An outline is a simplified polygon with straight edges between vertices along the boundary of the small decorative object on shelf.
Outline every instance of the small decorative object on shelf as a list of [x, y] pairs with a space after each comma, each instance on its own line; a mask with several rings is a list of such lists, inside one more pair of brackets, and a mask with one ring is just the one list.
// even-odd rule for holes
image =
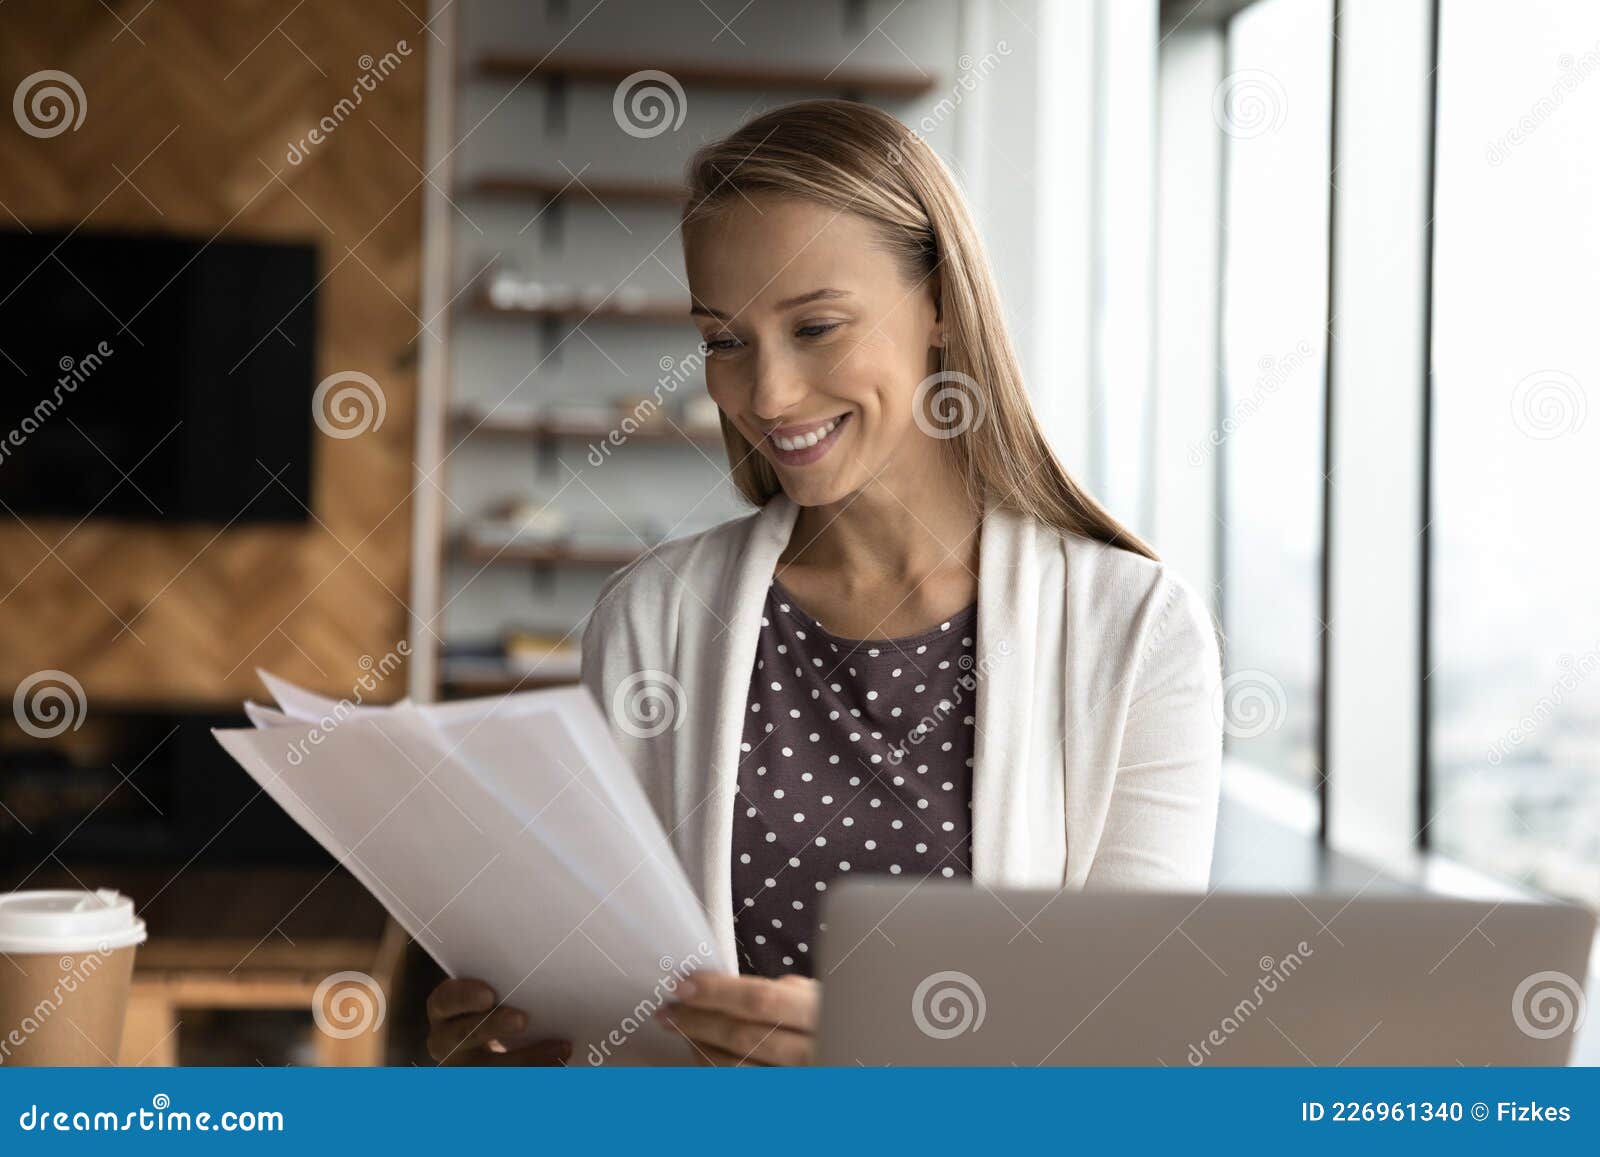
[[648, 294], [642, 288], [632, 285], [624, 285], [617, 288], [611, 298], [618, 308], [627, 311], [632, 312], [647, 308], [650, 300]]
[[506, 632], [503, 642], [504, 661], [508, 671], [520, 675], [535, 675], [547, 678], [577, 678], [580, 656], [576, 633], [552, 628], [538, 630], [511, 629]]
[[462, 402], [455, 407], [451, 415], [458, 437], [478, 434], [528, 438], [571, 439], [608, 443], [613, 434], [619, 442], [672, 443], [692, 442], [707, 446], [721, 446], [722, 436], [719, 407], [704, 395], [658, 406], [653, 396], [628, 394], [611, 401], [584, 399], [554, 399], [538, 405], [519, 400], [493, 404]]
[[495, 546], [488, 546], [464, 537], [455, 540], [453, 552], [456, 558], [478, 565], [522, 565], [561, 566], [607, 570], [614, 570], [635, 561], [648, 547], [636, 544], [630, 547], [598, 547], [585, 544], [558, 541], [547, 544], [523, 543]]
[[[502, 638], [473, 641], [453, 640], [444, 645], [441, 683], [446, 696], [450, 698], [497, 693], [576, 683], [580, 668], [580, 634], [575, 630], [550, 627], [523, 631], [513, 628]], [[530, 640], [549, 638], [549, 645], [520, 641], [524, 633]]]
[[492, 308], [505, 311], [577, 308], [580, 299], [571, 286], [560, 283], [545, 282], [507, 268], [497, 268], [490, 279], [487, 291], [487, 301]]
[[590, 286], [576, 292], [569, 286], [544, 286], [544, 293], [536, 305], [522, 282], [515, 282], [516, 288], [495, 293], [492, 282], [477, 295], [464, 299], [463, 308], [483, 313], [577, 320], [610, 319], [634, 322], [675, 323], [689, 324], [689, 305], [686, 300], [656, 299], [637, 293], [619, 301], [618, 292]]
[[[620, 297], [622, 287], [610, 288], [600, 283], [587, 283], [578, 290], [577, 299], [578, 306], [586, 310], [596, 310], [610, 305], [615, 308], [621, 308]], [[634, 305], [637, 309], [641, 303], [635, 299]]]
[[631, 430], [648, 432], [661, 428], [671, 429], [666, 408], [658, 404], [651, 395], [629, 394], [613, 399], [613, 421], [626, 420], [631, 423]]
[[447, 659], [443, 665], [442, 692], [445, 698], [452, 699], [550, 687], [571, 685], [577, 682], [577, 672], [553, 674], [543, 671], [517, 673], [500, 660], [478, 661]]
[[552, 425], [582, 430], [608, 428], [615, 420], [614, 407], [602, 399], [554, 399], [543, 408], [540, 416], [543, 421]]
[[679, 516], [639, 511], [561, 511], [542, 498], [524, 497], [505, 499], [468, 524], [454, 539], [456, 556], [480, 564], [563, 564], [579, 566], [622, 566], [666, 540], [696, 533], [722, 520], [714, 511]]
[[577, 287], [561, 282], [547, 281], [505, 265], [497, 265], [488, 278], [483, 300], [489, 308], [502, 311], [558, 312], [614, 312], [626, 314], [639, 314], [669, 310], [676, 314], [677, 306], [652, 303], [651, 295], [640, 286], [628, 284], [612, 287], [595, 281]]
[[517, 399], [491, 404], [476, 402], [463, 402], [453, 408], [451, 415], [459, 434], [470, 434], [479, 432], [496, 433], [523, 433], [531, 431], [543, 418], [544, 408], [537, 402], [530, 402]]
[[493, 505], [481, 516], [470, 523], [464, 537], [475, 546], [493, 548], [517, 545], [536, 545], [545, 546], [564, 542], [573, 534], [571, 519], [547, 499], [535, 496], [518, 496], [505, 499]]
[[661, 536], [655, 519], [651, 516], [632, 513], [601, 511], [596, 514], [575, 515], [572, 541], [583, 549], [600, 552], [642, 552], [657, 543]]
[[697, 434], [721, 434], [721, 409], [710, 397], [702, 395], [685, 399], [681, 410], [682, 424], [686, 431]]

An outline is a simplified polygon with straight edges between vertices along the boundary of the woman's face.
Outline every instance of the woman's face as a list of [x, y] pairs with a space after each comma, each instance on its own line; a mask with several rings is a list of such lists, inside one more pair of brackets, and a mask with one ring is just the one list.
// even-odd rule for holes
[[724, 213], [692, 227], [685, 250], [694, 317], [706, 346], [706, 380], [711, 397], [761, 455], [773, 465], [787, 495], [803, 507], [841, 502], [875, 478], [914, 480], [920, 472], [939, 468], [940, 446], [913, 421], [913, 398], [919, 383], [938, 368], [937, 346], [944, 340], [931, 286], [909, 283], [866, 219], [802, 199], [770, 196], [734, 200]]

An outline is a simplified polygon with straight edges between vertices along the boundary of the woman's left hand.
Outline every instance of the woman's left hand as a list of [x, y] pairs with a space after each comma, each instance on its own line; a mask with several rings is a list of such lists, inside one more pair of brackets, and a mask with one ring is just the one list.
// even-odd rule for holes
[[679, 1032], [691, 1042], [702, 1064], [735, 1066], [756, 1064], [793, 1066], [811, 1064], [821, 988], [817, 981], [794, 974], [777, 979], [699, 971], [675, 987], [675, 1002], [662, 1006], [654, 1015], [666, 1030]]

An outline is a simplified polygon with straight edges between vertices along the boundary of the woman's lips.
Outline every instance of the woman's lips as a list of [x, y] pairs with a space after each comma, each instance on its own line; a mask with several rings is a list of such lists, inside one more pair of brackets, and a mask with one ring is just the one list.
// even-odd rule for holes
[[827, 453], [838, 439], [849, 418], [848, 413], [821, 422], [783, 427], [767, 433], [764, 439], [771, 455], [779, 465], [802, 466], [817, 461]]

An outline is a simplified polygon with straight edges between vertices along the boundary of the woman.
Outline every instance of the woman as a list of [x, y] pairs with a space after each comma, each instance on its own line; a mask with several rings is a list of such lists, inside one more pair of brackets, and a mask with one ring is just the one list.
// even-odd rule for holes
[[[806, 101], [761, 116], [692, 158], [682, 233], [694, 319], [702, 331], [707, 388], [719, 406], [733, 481], [758, 513], [665, 545], [608, 581], [583, 638], [583, 680], [618, 725], [618, 687], [654, 679], [683, 698], [672, 727], [615, 727], [712, 921], [723, 959], [739, 961], [741, 976], [701, 973], [679, 988], [660, 1018], [710, 1063], [806, 1063], [820, 994], [810, 964], [818, 903], [832, 882], [864, 873], [1014, 886], [1202, 890], [1207, 882], [1220, 780], [1219, 653], [1205, 604], [1072, 480], [1048, 447], [1029, 404], [978, 236], [951, 176], [928, 147], [886, 112], [843, 101]], [[523, 1023], [479, 981], [446, 981], [429, 1001], [434, 1057], [490, 1063], [558, 1062], [563, 1041], [499, 1054], [487, 1042]]]

